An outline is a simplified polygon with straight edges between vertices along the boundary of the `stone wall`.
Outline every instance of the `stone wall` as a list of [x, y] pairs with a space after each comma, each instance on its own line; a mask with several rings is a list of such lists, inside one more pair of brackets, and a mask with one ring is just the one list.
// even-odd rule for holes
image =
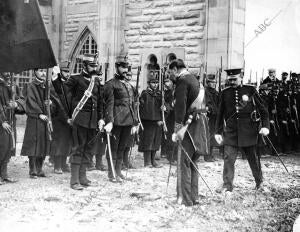
[[185, 61], [190, 69], [199, 69], [201, 62], [202, 64], [204, 59], [205, 35], [205, 22], [206, 16], [205, 12], [206, 8], [204, 0], [128, 0], [126, 6], [126, 20], [127, 24], [125, 33], [125, 37], [129, 52], [129, 59], [133, 66], [137, 66], [140, 62], [140, 54], [146, 49], [150, 50], [154, 49], [185, 48]]

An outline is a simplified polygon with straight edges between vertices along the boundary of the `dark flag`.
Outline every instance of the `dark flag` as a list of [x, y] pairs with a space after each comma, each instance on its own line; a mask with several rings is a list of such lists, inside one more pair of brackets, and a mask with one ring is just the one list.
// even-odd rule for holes
[[37, 0], [0, 0], [0, 72], [15, 72], [15, 73], [26, 70], [37, 68], [48, 68], [56, 65], [56, 60], [49, 40], [47, 34], [44, 23], [42, 18]]

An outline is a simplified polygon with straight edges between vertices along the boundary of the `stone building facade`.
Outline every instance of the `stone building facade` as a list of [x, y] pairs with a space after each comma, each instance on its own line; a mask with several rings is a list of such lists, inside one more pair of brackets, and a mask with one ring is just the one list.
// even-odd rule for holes
[[[215, 73], [220, 64], [221, 56], [223, 63], [223, 68], [243, 67], [245, 14], [245, 0], [119, 0], [39, 0], [44, 21], [56, 56], [58, 61], [70, 60], [73, 74], [81, 70], [81, 58], [84, 53], [98, 53], [100, 64], [109, 63], [109, 78], [114, 74], [114, 60], [117, 53], [126, 52], [132, 66], [134, 82], [137, 66], [142, 65], [141, 88], [145, 88], [147, 68], [151, 58], [155, 57], [160, 68], [170, 61], [174, 57], [183, 59], [191, 71], [197, 73], [202, 72]], [[23, 81], [29, 78], [20, 75]]]

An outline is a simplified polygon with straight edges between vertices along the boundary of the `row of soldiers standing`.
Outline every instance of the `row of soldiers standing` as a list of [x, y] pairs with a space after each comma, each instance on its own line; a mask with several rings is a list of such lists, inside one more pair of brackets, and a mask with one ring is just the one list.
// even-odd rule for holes
[[[50, 101], [46, 101], [46, 69], [34, 69], [35, 79], [24, 89], [23, 94], [17, 94], [18, 101], [11, 103], [12, 93], [9, 87], [9, 74], [3, 74], [2, 87], [3, 85], [2, 105], [5, 109], [1, 111], [3, 120], [1, 131], [5, 139], [12, 140], [8, 132], [9, 125], [5, 129], [5, 122], [9, 121], [9, 106], [15, 104], [15, 114], [27, 114], [27, 120], [21, 155], [29, 157], [29, 174], [31, 178], [46, 177], [43, 168], [46, 155], [50, 155], [54, 162], [54, 173], [71, 172], [71, 188], [80, 189], [91, 184], [86, 175], [86, 170], [93, 160], [93, 156], [96, 156], [96, 167], [101, 170], [105, 170], [102, 159], [103, 154], [107, 154], [108, 174], [110, 181], [120, 181], [125, 178], [121, 173], [122, 163], [127, 167], [131, 166], [129, 159], [129, 150], [135, 143], [135, 133], [139, 130], [140, 140], [138, 150], [144, 153], [144, 166], [162, 167], [155, 160], [156, 153], [161, 146], [161, 156], [167, 158], [171, 163], [175, 163], [177, 159], [176, 155], [178, 149], [175, 143], [170, 140], [174, 130], [175, 119], [174, 112], [174, 88], [173, 83], [167, 76], [163, 80], [165, 103], [162, 107], [162, 94], [158, 87], [158, 79], [153, 75], [148, 75], [148, 88], [139, 95], [137, 91], [130, 83], [130, 74], [127, 69], [127, 62], [121, 56], [116, 62], [116, 75], [103, 86], [99, 78], [95, 78], [91, 81], [92, 77], [99, 75], [94, 55], [86, 54], [83, 59], [83, 69], [81, 74], [69, 76], [68, 62], [61, 62], [59, 71], [54, 72], [50, 95]], [[215, 89], [215, 77], [208, 75], [207, 82], [206, 96], [210, 122], [211, 135], [212, 134], [218, 105], [218, 93]], [[106, 126], [105, 130], [111, 133], [111, 145], [112, 163], [108, 154], [107, 138], [101, 130], [106, 121]], [[90, 85], [92, 81], [93, 85], [90, 96], [79, 111], [77, 108]], [[167, 130], [163, 136], [162, 109], [165, 112]], [[7, 166], [10, 155], [6, 155], [2, 163]], [[4, 172], [2, 180], [7, 180], [7, 168], [3, 167]], [[5, 143], [8, 147], [2, 150], [11, 150], [12, 141]], [[212, 156], [206, 154], [205, 161], [213, 161]], [[66, 160], [70, 154], [71, 170]], [[47, 115], [47, 108], [49, 104], [52, 115]], [[213, 136], [211, 136], [212, 146], [216, 145]], [[114, 178], [112, 164], [115, 168], [116, 175]], [[52, 124], [49, 129], [50, 117]], [[78, 112], [74, 118], [74, 111]], [[144, 126], [142, 131], [140, 125]]]
[[299, 141], [300, 137], [299, 131], [300, 129], [298, 113], [300, 109], [300, 87], [299, 76], [295, 73], [290, 73], [290, 80], [288, 80], [288, 73], [283, 71], [281, 81], [276, 76], [276, 69], [269, 69], [269, 76], [265, 79], [263, 81], [259, 88], [260, 97], [265, 101], [265, 105], [268, 109], [270, 117], [270, 139], [274, 147], [273, 149], [271, 144], [261, 144], [260, 152], [263, 154], [275, 154], [275, 152], [288, 154], [289, 153], [296, 153], [300, 151]]

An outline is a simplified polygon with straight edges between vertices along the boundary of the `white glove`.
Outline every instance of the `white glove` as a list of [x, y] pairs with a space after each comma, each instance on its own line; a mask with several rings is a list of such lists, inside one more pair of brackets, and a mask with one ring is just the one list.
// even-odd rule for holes
[[172, 140], [173, 142], [177, 142], [178, 138], [177, 139], [177, 135], [178, 134], [174, 133], [172, 135]]
[[113, 124], [114, 123], [111, 122], [107, 123], [104, 127], [105, 131], [108, 133], [110, 133], [113, 127]]
[[218, 144], [222, 144], [223, 140], [223, 139], [222, 135], [218, 134], [214, 134], [216, 135], [214, 136], [216, 141]]
[[98, 121], [98, 125], [99, 131], [102, 131], [105, 124], [104, 120], [102, 119], [101, 119]]
[[138, 126], [133, 126], [131, 129], [131, 135], [132, 135], [136, 134], [138, 130]]
[[52, 70], [53, 75], [52, 76], [52, 80], [56, 80], [58, 76], [59, 72], [60, 74], [60, 70], [59, 66], [54, 66]]
[[259, 134], [264, 135], [262, 136], [267, 136], [269, 133], [269, 129], [268, 128], [264, 128], [264, 127], [260, 129]]

